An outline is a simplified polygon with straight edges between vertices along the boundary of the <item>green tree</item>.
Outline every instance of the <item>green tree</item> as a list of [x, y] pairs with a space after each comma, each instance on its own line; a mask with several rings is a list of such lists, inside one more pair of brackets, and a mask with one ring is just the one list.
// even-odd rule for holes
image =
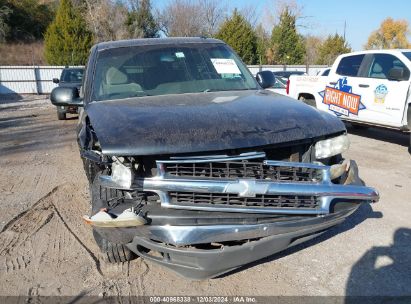
[[7, 41], [30, 41], [42, 39], [46, 29], [52, 20], [54, 13], [52, 4], [42, 4], [37, 0], [0, 0], [0, 7], [7, 8], [8, 14], [3, 16], [3, 21], [7, 26], [8, 29], [6, 37], [5, 37]]
[[54, 65], [84, 65], [86, 62], [90, 48], [93, 42], [93, 36], [87, 29], [86, 23], [80, 11], [73, 7], [71, 0], [61, 0], [54, 20], [47, 29], [45, 36], [45, 56], [48, 63]]
[[136, 5], [132, 7], [132, 10], [128, 13], [128, 17], [126, 23], [128, 27], [131, 37], [136, 38], [153, 38], [158, 37], [159, 26], [152, 14], [151, 9], [151, 5], [150, 0], [140, 0], [142, 1], [137, 1]]
[[291, 11], [288, 7], [285, 7], [280, 16], [280, 20], [278, 25], [274, 26], [271, 37], [271, 44], [272, 50], [274, 54], [274, 62], [281, 64], [303, 64], [304, 62], [305, 49], [304, 42], [302, 36], [297, 33], [296, 24], [296, 17]]
[[336, 34], [334, 35], [329, 35], [325, 41], [320, 45], [318, 52], [317, 64], [330, 65], [334, 62], [337, 57], [342, 54], [351, 52], [353, 50], [349, 46], [346, 41], [342, 36]]
[[254, 64], [257, 62], [256, 49], [257, 39], [254, 31], [252, 27], [248, 21], [235, 9], [231, 17], [225, 20], [217, 33], [215, 37], [222, 40], [232, 47], [246, 64]]
[[7, 7], [2, 5], [2, 3], [0, 0], [0, 42], [3, 42], [8, 34], [10, 29], [8, 25], [6, 20], [8, 16], [11, 12], [10, 8]]
[[386, 18], [381, 24], [379, 29], [371, 33], [365, 46], [365, 49], [382, 49], [405, 48], [411, 48], [411, 43], [408, 41], [407, 36], [410, 32], [408, 22], [405, 20], [394, 20], [391, 18]]
[[256, 43], [257, 63], [261, 65], [266, 64], [268, 63], [267, 56], [267, 52], [270, 45], [270, 38], [266, 31], [264, 29], [262, 25], [263, 24], [259, 24], [256, 29], [255, 31], [257, 39]]

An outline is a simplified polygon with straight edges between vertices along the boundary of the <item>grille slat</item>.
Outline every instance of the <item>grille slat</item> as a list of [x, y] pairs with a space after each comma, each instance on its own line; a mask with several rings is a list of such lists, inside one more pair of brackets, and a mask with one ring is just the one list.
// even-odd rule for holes
[[[321, 181], [321, 169], [306, 167], [268, 164], [262, 159], [258, 161], [254, 160], [244, 160], [226, 161], [192, 162], [176, 163], [165, 163], [165, 171], [167, 175], [178, 177], [195, 178], [224, 179], [234, 180], [237, 179], [249, 179], [258, 181], [285, 182], [292, 182], [315, 183]], [[320, 208], [319, 198], [315, 196], [305, 195], [300, 196], [290, 195], [282, 195], [260, 194], [253, 196], [245, 197], [235, 193], [210, 193], [177, 191], [179, 192], [168, 192], [169, 199], [172, 204], [184, 207], [220, 207], [243, 208], [252, 208], [305, 209], [314, 210]]]
[[314, 196], [272, 195], [256, 195], [256, 197], [240, 197], [239, 195], [227, 193], [207, 193], [185, 192], [169, 192], [170, 199], [172, 200], [173, 204], [182, 205], [194, 205], [198, 206], [203, 205], [208, 206], [213, 205], [217, 206], [240, 207], [259, 207], [264, 208], [268, 207], [273, 208], [283, 208], [298, 209], [302, 208], [307, 209], [314, 209], [319, 207], [318, 199]]
[[186, 177], [224, 178], [230, 179], [243, 178], [251, 178], [259, 180], [269, 180], [281, 182], [318, 182], [320, 179], [320, 175], [316, 171], [318, 170], [311, 168], [289, 167], [267, 165], [262, 162], [253, 162], [246, 160], [230, 162], [210, 162], [205, 164], [201, 163], [186, 163], [182, 164], [174, 163], [166, 164], [166, 173], [173, 176]]

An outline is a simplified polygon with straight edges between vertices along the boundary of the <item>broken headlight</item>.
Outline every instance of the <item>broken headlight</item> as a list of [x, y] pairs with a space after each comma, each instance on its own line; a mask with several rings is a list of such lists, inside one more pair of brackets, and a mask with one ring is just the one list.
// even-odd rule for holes
[[113, 163], [112, 164], [112, 181], [116, 183], [123, 188], [130, 188], [133, 182], [134, 178], [134, 173], [132, 167], [124, 164], [117, 158], [115, 158]]
[[315, 153], [316, 159], [322, 159], [334, 156], [339, 154], [347, 150], [348, 150], [350, 143], [347, 135], [345, 134], [344, 134], [339, 136], [332, 138], [320, 141], [315, 144]]

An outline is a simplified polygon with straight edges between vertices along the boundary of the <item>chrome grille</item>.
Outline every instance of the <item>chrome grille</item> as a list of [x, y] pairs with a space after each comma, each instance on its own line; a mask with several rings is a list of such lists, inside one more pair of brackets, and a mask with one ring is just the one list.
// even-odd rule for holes
[[164, 169], [167, 175], [182, 177], [192, 177], [219, 178], [229, 179], [246, 178], [250, 178], [260, 180], [270, 180], [278, 182], [318, 182], [321, 178], [321, 172], [314, 168], [306, 168], [287, 166], [266, 165], [263, 161], [258, 162], [245, 160], [240, 161], [212, 162], [174, 163], [166, 163]]
[[[155, 192], [159, 197], [163, 208], [227, 212], [231, 212], [314, 215], [330, 213], [330, 206], [334, 199], [354, 201], [377, 201], [379, 196], [374, 189], [355, 184], [345, 185], [332, 183], [331, 176], [331, 170], [342, 170], [348, 165], [344, 163], [328, 166], [318, 163], [311, 163], [267, 160], [265, 153], [255, 152], [250, 152], [234, 156], [216, 155], [218, 156], [189, 157], [185, 158], [179, 157], [156, 161], [157, 173], [155, 177], [136, 178], [132, 185], [125, 187], [108, 175], [100, 175], [99, 179], [101, 184], [110, 188], [130, 190], [134, 189], [146, 192]], [[356, 164], [350, 161], [350, 170], [356, 171]]]
[[208, 206], [216, 205], [214, 206], [235, 207], [243, 207], [278, 208], [297, 209], [301, 208], [310, 209], [314, 209], [319, 207], [318, 199], [314, 196], [275, 195], [257, 195], [254, 197], [240, 197], [239, 195], [227, 193], [207, 193], [185, 192], [169, 192], [170, 199], [173, 204], [184, 206], [185, 205]]

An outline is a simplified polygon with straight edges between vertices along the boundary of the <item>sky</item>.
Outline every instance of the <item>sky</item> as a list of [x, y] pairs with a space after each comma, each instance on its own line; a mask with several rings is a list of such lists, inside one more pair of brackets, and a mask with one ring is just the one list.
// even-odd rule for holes
[[[353, 50], [362, 50], [371, 32], [379, 28], [380, 24], [385, 18], [390, 17], [394, 19], [403, 19], [407, 20], [411, 28], [411, 0], [342, 0], [336, 1], [328, 0], [294, 0], [298, 5], [302, 7], [302, 15], [306, 17], [300, 20], [303, 26], [299, 27], [299, 32], [305, 35], [308, 34], [325, 37], [328, 35], [337, 33], [343, 36], [344, 30], [344, 22], [346, 22], [346, 39]], [[266, 15], [266, 11], [271, 11], [274, 13], [277, 1], [273, 0], [220, 0], [224, 3], [226, 3], [229, 9], [249, 7], [255, 6], [259, 20], [267, 21]], [[153, 0], [153, 4], [160, 8], [165, 4], [173, 0]]]

